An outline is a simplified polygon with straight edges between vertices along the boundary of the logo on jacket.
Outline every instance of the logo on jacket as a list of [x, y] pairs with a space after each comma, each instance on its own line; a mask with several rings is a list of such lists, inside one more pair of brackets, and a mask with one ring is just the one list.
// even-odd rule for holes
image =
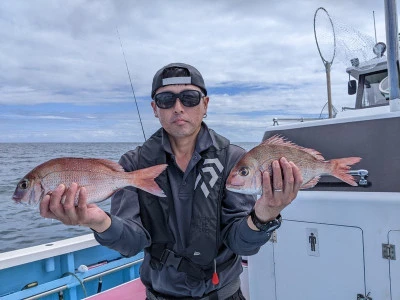
[[219, 176], [217, 173], [221, 174], [224, 168], [218, 158], [214, 158], [212, 159], [205, 159], [203, 165], [203, 167], [197, 177], [196, 180], [194, 189], [196, 189], [200, 181], [203, 179], [201, 184], [200, 187], [204, 194], [206, 198], [207, 198], [210, 192], [207, 186], [206, 181], [205, 174], [208, 173], [212, 176], [211, 177], [208, 182], [209, 187], [212, 189], [217, 181]]

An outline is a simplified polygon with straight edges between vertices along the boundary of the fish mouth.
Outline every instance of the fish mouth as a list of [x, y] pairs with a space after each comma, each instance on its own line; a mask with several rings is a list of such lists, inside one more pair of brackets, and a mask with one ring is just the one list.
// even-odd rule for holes
[[227, 189], [232, 188], [234, 188], [239, 189], [243, 187], [243, 185], [242, 185], [228, 184], [230, 185], [226, 185]]
[[31, 204], [23, 201], [21, 200], [23, 199], [17, 196], [13, 196], [12, 199], [13, 200], [15, 204], [21, 205], [28, 206]]
[[230, 185], [228, 186], [227, 184], [226, 189], [233, 192], [239, 192], [237, 191], [243, 192], [241, 191], [245, 190], [243, 186], [237, 185]]
[[239, 186], [226, 186], [226, 189], [229, 191], [233, 191], [234, 192], [242, 189], [240, 189], [240, 186]]
[[22, 203], [21, 198], [15, 195], [14, 196], [13, 194], [12, 199], [15, 203]]
[[261, 195], [262, 193], [263, 192], [259, 189], [248, 189], [243, 186], [238, 185], [234, 185], [230, 184], [232, 185], [226, 186], [226, 188], [227, 190], [232, 192], [241, 193], [239, 194], [254, 195]]

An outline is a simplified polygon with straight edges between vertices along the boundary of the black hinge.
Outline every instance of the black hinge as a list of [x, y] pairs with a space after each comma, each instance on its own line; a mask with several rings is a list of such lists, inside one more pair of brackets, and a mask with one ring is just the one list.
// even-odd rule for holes
[[396, 260], [395, 245], [389, 244], [382, 244], [382, 256], [384, 259], [395, 260]]
[[369, 293], [365, 296], [362, 294], [357, 294], [357, 300], [372, 300], [372, 297], [368, 296], [371, 294]]

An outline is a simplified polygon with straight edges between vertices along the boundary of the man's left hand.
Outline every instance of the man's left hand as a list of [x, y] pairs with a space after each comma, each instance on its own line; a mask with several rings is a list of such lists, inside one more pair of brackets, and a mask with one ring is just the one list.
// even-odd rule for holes
[[[292, 162], [288, 162], [286, 158], [282, 157], [279, 161], [277, 160], [272, 163], [272, 175], [271, 177], [268, 171], [264, 171], [262, 175], [262, 194], [255, 204], [255, 215], [263, 222], [267, 222], [276, 218], [284, 208], [290, 204], [296, 197], [302, 183], [302, 176], [299, 168]], [[254, 229], [252, 222], [249, 217], [249, 225]]]

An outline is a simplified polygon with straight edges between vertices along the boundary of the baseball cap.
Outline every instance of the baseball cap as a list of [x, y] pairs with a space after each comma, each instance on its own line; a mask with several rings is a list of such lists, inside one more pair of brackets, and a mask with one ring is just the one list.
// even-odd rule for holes
[[200, 72], [194, 67], [190, 65], [183, 63], [171, 63], [158, 70], [153, 79], [152, 87], [151, 98], [153, 98], [158, 88], [169, 85], [176, 84], [191, 84], [197, 86], [201, 89], [205, 96], [207, 95], [207, 92], [203, 78]]

